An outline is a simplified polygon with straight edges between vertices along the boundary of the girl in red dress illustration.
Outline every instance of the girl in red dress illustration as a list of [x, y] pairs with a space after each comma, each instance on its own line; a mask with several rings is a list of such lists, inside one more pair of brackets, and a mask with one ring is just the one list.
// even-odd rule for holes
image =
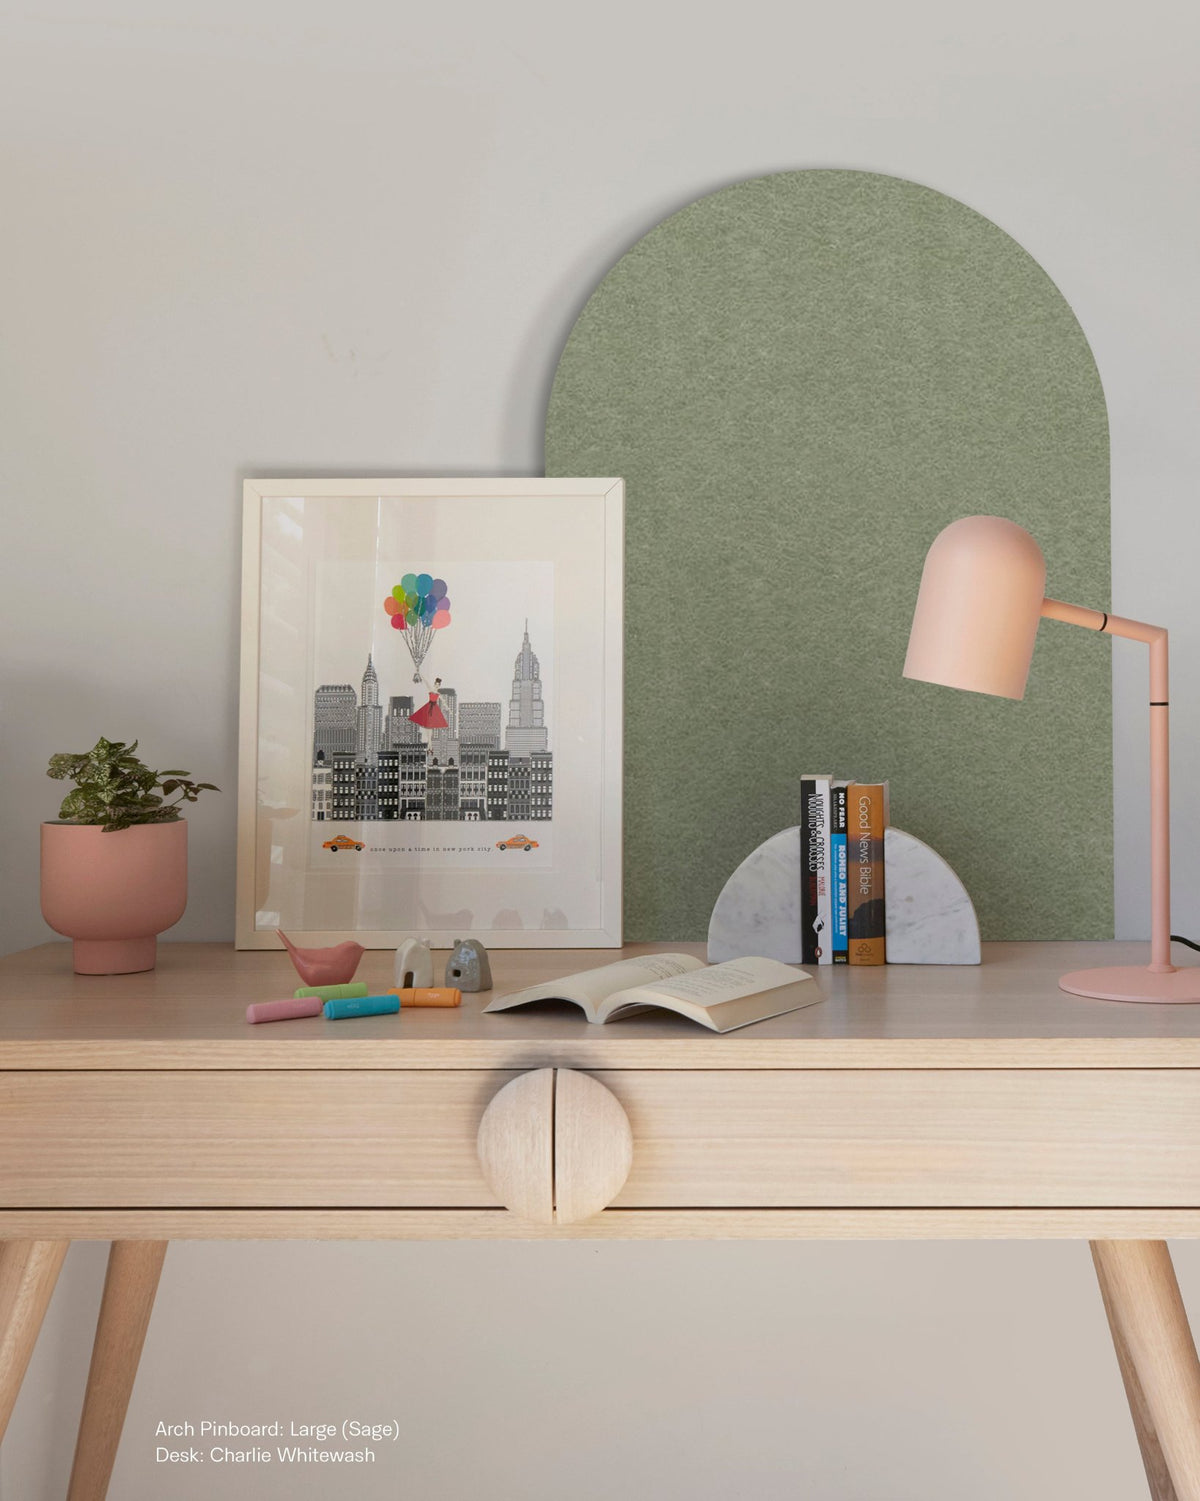
[[408, 716], [410, 721], [429, 730], [449, 727], [448, 722], [438, 703], [442, 678], [436, 678], [431, 689], [423, 677], [419, 679], [429, 690], [428, 702]]

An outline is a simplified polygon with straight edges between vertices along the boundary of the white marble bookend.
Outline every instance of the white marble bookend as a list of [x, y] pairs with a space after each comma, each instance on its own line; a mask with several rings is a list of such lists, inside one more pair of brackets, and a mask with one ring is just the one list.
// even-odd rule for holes
[[[888, 828], [885, 837], [887, 959], [891, 963], [956, 965], [981, 963], [978, 921], [968, 893], [948, 863], [925, 843], [899, 829]], [[789, 963], [801, 962], [801, 884], [800, 829], [796, 827], [777, 833], [749, 854], [728, 879], [713, 908], [708, 935], [708, 958], [711, 963], [757, 954]]]
[[885, 904], [886, 956], [889, 964], [973, 965], [982, 962], [978, 921], [970, 897], [956, 873], [936, 851], [909, 833], [890, 827], [885, 831]]
[[708, 936], [708, 960], [712, 964], [753, 954], [789, 963], [801, 962], [800, 859], [800, 828], [796, 826], [774, 835], [748, 855], [729, 878], [718, 898], [711, 915]]

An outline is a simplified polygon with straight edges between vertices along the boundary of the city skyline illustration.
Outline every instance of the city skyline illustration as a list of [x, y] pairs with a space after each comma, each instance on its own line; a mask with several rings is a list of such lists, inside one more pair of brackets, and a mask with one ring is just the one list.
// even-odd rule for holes
[[515, 658], [506, 709], [504, 700], [461, 700], [453, 684], [440, 687], [438, 703], [448, 724], [425, 734], [408, 716], [424, 702], [424, 694], [392, 694], [384, 701], [373, 653], [369, 653], [358, 690], [352, 683], [322, 684], [313, 692], [312, 817], [317, 822], [392, 820], [508, 821], [519, 820], [549, 821], [553, 810], [553, 767], [539, 659], [533, 649], [526, 620], [521, 646]]

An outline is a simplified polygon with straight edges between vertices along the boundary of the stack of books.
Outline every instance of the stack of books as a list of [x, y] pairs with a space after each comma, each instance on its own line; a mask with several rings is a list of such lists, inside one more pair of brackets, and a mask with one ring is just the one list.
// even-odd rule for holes
[[880, 965], [886, 963], [884, 833], [888, 820], [888, 783], [862, 783], [815, 775], [801, 779], [801, 892], [802, 964]]

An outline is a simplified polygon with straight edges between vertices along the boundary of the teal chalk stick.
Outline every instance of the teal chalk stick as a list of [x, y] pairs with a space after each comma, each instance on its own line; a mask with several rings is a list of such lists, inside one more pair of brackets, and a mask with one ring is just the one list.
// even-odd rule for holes
[[324, 1016], [326, 1020], [339, 1020], [367, 1016], [397, 1014], [400, 1010], [400, 999], [394, 995], [378, 995], [327, 1000], [324, 1006]]
[[294, 991], [294, 998], [316, 997], [324, 1000], [363, 997], [368, 995], [368, 986], [363, 982], [351, 982], [342, 984], [312, 987], [301, 987]]

